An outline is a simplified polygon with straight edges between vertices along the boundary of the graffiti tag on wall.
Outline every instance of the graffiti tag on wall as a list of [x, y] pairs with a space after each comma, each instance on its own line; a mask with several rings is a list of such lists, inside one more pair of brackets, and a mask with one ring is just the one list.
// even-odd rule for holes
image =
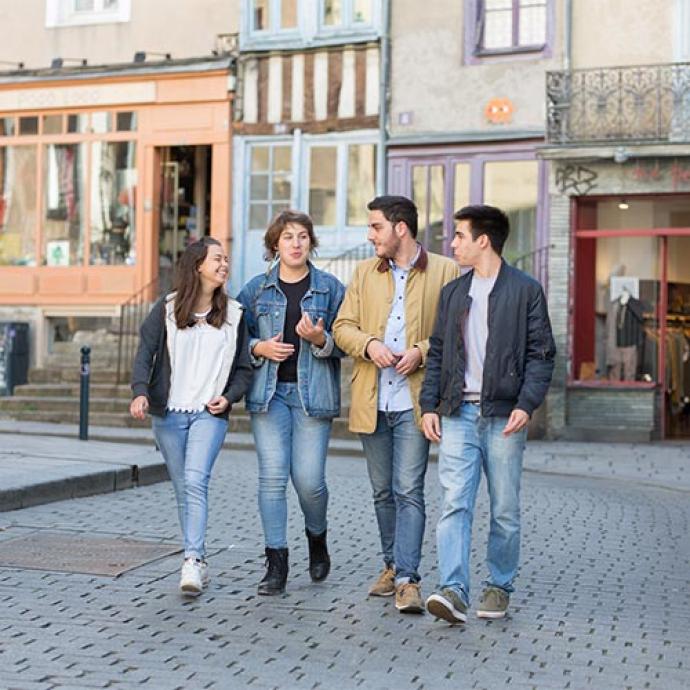
[[556, 186], [562, 194], [586, 195], [596, 188], [598, 176], [597, 172], [581, 165], [571, 164], [560, 166], [556, 169]]
[[644, 163], [637, 162], [630, 170], [629, 173], [632, 178], [639, 182], [653, 182], [662, 183], [670, 180], [673, 192], [690, 188], [690, 164], [677, 162], [679, 161], [675, 160], [669, 165], [661, 165], [659, 161], [652, 161]]

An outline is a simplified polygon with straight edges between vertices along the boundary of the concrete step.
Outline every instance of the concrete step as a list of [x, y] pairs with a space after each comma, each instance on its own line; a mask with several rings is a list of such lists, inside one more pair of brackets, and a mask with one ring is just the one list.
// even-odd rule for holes
[[[55, 383], [70, 383], [79, 382], [80, 378], [80, 371], [79, 364], [68, 367], [37, 369], [31, 369], [28, 375], [28, 379], [30, 384]], [[116, 384], [117, 372], [116, 367], [105, 369], [101, 369], [97, 367], [91, 369], [91, 383], [107, 383]], [[128, 381], [130, 377], [129, 372], [123, 372], [122, 377], [123, 381]]]
[[[10, 397], [0, 398], [0, 411], [10, 412], [17, 411], [26, 411], [51, 412], [58, 417], [64, 412], [78, 410], [80, 402], [79, 396], [69, 397], [29, 396], [14, 395]], [[129, 401], [121, 398], [98, 398], [90, 395], [89, 405], [91, 413], [106, 412], [127, 412], [129, 405]]]
[[[80, 386], [76, 383], [43, 383], [41, 384], [27, 384], [15, 386], [14, 391], [15, 396], [42, 398], [48, 397], [67, 398], [80, 398]], [[131, 390], [129, 385], [125, 384], [118, 385], [114, 384], [90, 384], [90, 397], [95, 398], [109, 398], [130, 401], [131, 397]]]
[[80, 356], [80, 350], [84, 345], [88, 345], [91, 349], [91, 356], [95, 355], [102, 356], [107, 355], [112, 356], [113, 354], [117, 357], [118, 347], [118, 341], [112, 343], [104, 344], [92, 345], [88, 343], [76, 343], [72, 342], [61, 342], [53, 343], [49, 354], [52, 356]]
[[[24, 407], [19, 409], [6, 406], [1, 402], [12, 398], [0, 399], [0, 416], [11, 420], [67, 424], [79, 424], [79, 404], [77, 399], [70, 407], [62, 406], [58, 409], [33, 409]], [[104, 411], [96, 411], [92, 406], [89, 413], [89, 425], [108, 427], [137, 428], [150, 426], [150, 419], [140, 422], [131, 418], [128, 412], [128, 405], [121, 405], [121, 412], [112, 410]], [[249, 415], [244, 414], [239, 410], [229, 416], [229, 431], [236, 433], [251, 433], [251, 425]], [[340, 417], [334, 420], [331, 434], [333, 438], [352, 440], [358, 438], [348, 430], [348, 423], [346, 418]]]

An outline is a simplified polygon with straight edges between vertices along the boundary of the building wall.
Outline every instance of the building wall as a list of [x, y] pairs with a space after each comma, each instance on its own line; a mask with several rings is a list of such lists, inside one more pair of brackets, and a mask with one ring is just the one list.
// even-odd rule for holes
[[3, 38], [0, 59], [24, 62], [27, 69], [47, 68], [54, 57], [86, 58], [90, 64], [105, 64], [132, 61], [135, 51], [152, 51], [172, 54], [173, 59], [210, 55], [214, 47], [216, 34], [235, 33], [239, 30], [239, 12], [240, 0], [175, 0], [172, 14], [170, 0], [132, 0], [130, 22], [51, 28], [46, 28], [46, 0], [22, 0], [22, 3], [6, 2], [0, 3], [0, 22]]
[[[553, 57], [544, 58], [539, 54], [511, 55], [487, 58], [476, 64], [468, 64], [465, 53], [465, 3], [457, 0], [440, 0], [426, 5], [423, 14], [415, 2], [394, 3], [391, 21], [392, 52], [391, 69], [391, 102], [390, 125], [393, 136], [432, 132], [442, 134], [457, 132], [478, 132], [485, 135], [523, 130], [543, 131], [545, 115], [544, 93], [545, 73], [546, 69], [558, 69], [561, 63], [561, 3], [557, 1], [554, 14]], [[490, 99], [507, 97], [514, 103], [514, 113], [511, 124], [497, 125], [488, 123], [483, 110]], [[400, 116], [410, 112], [412, 120], [408, 126], [400, 124]]]

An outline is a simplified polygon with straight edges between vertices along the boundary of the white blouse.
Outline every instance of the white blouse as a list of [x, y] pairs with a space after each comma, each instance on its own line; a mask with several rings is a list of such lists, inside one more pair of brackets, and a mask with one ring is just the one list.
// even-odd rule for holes
[[193, 314], [197, 321], [194, 326], [176, 330], [175, 334], [174, 353], [174, 361], [171, 361], [171, 382], [167, 408], [172, 411], [185, 412], [201, 412], [214, 396], [213, 392], [222, 366], [223, 352], [227, 344], [227, 329], [219, 329], [207, 323], [205, 319], [209, 312]]

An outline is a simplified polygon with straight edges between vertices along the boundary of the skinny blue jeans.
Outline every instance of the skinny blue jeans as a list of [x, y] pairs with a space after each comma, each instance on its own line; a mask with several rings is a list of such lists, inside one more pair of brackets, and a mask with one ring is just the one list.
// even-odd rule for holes
[[321, 534], [327, 529], [327, 516], [328, 492], [325, 475], [325, 464], [332, 423], [332, 419], [310, 417], [303, 410], [296, 383], [278, 382], [266, 413], [251, 413], [251, 424], [258, 456], [258, 470], [259, 474], [258, 499], [266, 546], [274, 549], [287, 547], [287, 483], [291, 477], [304, 516], [306, 529], [313, 534]]
[[374, 506], [378, 524], [383, 557], [386, 565], [394, 565], [396, 570], [396, 581], [420, 581], [419, 568], [426, 519], [424, 493], [424, 480], [428, 462], [429, 443], [417, 427], [412, 410], [397, 412], [378, 412], [377, 425], [373, 433], [360, 435], [367, 461], [367, 466], [373, 493]]
[[220, 451], [228, 428], [227, 419], [213, 416], [205, 410], [193, 413], [168, 411], [165, 417], [153, 416], [153, 430], [156, 441], [163, 455], [175, 493], [180, 524], [184, 542], [185, 558], [193, 557], [203, 561], [206, 556], [205, 538], [208, 515], [208, 487], [212, 469]]
[[442, 511], [437, 527], [437, 545], [440, 581], [440, 586], [452, 588], [469, 604], [470, 590], [470, 563], [471, 541], [474, 508], [482, 471], [486, 475], [490, 506], [490, 524], [486, 560], [489, 575], [485, 583], [511, 593], [518, 568], [520, 548], [520, 487], [523, 455], [527, 432], [526, 428], [507, 437], [501, 433], [509, 418], [504, 417], [482, 417], [478, 404], [462, 403], [459, 414], [441, 418], [442, 433], [438, 469], [442, 493]]

